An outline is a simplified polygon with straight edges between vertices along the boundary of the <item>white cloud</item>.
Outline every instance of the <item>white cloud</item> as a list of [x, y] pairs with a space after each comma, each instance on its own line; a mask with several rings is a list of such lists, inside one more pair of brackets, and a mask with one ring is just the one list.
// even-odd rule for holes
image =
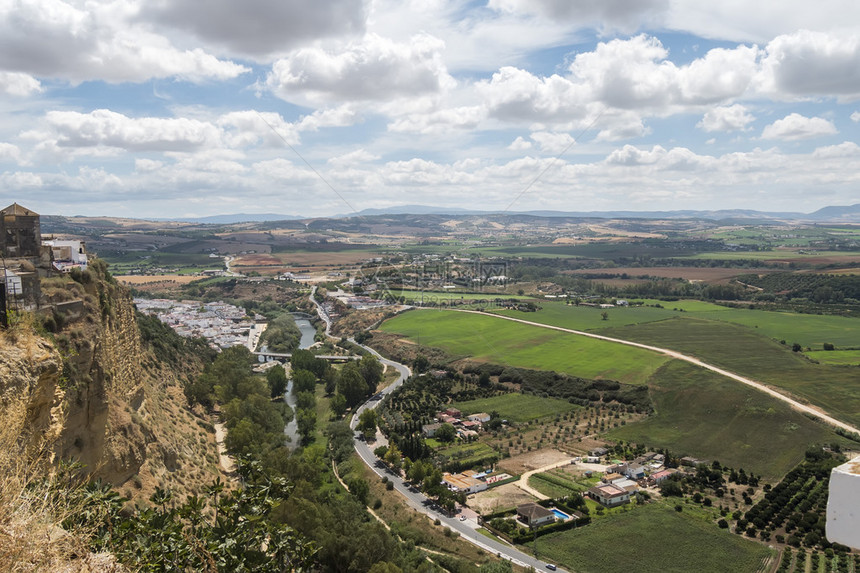
[[615, 29], [630, 33], [635, 31], [647, 22], [659, 20], [670, 5], [669, 0], [580, 0], [573, 2], [569, 0], [490, 0], [487, 6], [493, 9], [508, 12], [539, 15], [552, 20], [564, 20], [580, 26], [594, 26], [604, 31]]
[[215, 144], [220, 136], [217, 128], [211, 124], [196, 120], [181, 118], [131, 118], [109, 110], [102, 109], [86, 114], [68, 111], [52, 111], [47, 113], [46, 119], [51, 129], [57, 145], [61, 147], [90, 147], [103, 146], [138, 151], [179, 151], [190, 150]]
[[860, 122], [860, 112], [856, 111], [851, 114], [850, 119], [854, 122]]
[[8, 161], [19, 162], [21, 157], [20, 149], [15, 145], [8, 143], [0, 142], [0, 162], [4, 161]]
[[427, 111], [428, 112], [416, 111], [408, 112], [403, 115], [392, 120], [388, 127], [389, 131], [428, 134], [437, 134], [449, 132], [453, 130], [475, 129], [486, 117], [486, 110], [479, 106], [465, 106], [461, 107]]
[[720, 132], [745, 131], [749, 129], [749, 124], [755, 120], [746, 107], [740, 104], [736, 104], [731, 106], [718, 107], [707, 111], [697, 126], [707, 132]]
[[276, 53], [284, 53], [293, 48], [324, 38], [363, 34], [367, 9], [364, 1], [348, 0], [328, 0], [321, 2], [314, 0], [245, 0], [238, 2], [231, 0], [207, 0], [204, 10], [196, 0], [156, 0], [144, 4], [143, 15], [162, 25], [190, 32], [203, 41], [233, 53], [261, 58]]
[[16, 72], [6, 72], [0, 71], [0, 93], [4, 93], [11, 96], [21, 97], [25, 97], [42, 91], [42, 87], [39, 81], [35, 78], [28, 74]]
[[371, 163], [381, 158], [377, 155], [373, 154], [364, 149], [360, 149], [355, 151], [347, 153], [343, 155], [329, 159], [328, 163], [337, 167], [343, 167], [355, 165], [359, 165]]
[[766, 49], [767, 54], [761, 63], [762, 71], [760, 81], [762, 91], [777, 97], [802, 97], [819, 95], [848, 99], [860, 98], [860, 34], [830, 34], [802, 30], [792, 34], [779, 36], [769, 42]]
[[441, 53], [444, 46], [438, 39], [425, 35], [414, 36], [409, 43], [398, 43], [370, 33], [359, 42], [351, 44], [341, 51], [327, 51], [318, 47], [303, 48], [275, 62], [267, 78], [267, 85], [280, 97], [288, 101], [363, 101], [372, 100], [389, 101], [397, 98], [437, 93], [452, 87], [455, 82], [447, 72]]
[[139, 173], [143, 173], [154, 172], [160, 169], [164, 166], [164, 162], [145, 158], [135, 158], [135, 171]]
[[764, 43], [777, 36], [805, 28], [831, 32], [838, 31], [860, 21], [860, 4], [852, 0], [820, 0], [816, 2], [805, 0], [760, 0], [752, 3], [747, 0], [722, 0], [718, 2], [704, 2], [697, 0], [672, 0], [670, 9], [664, 15], [664, 28], [686, 32], [706, 38], [734, 41]]
[[575, 144], [575, 141], [571, 135], [567, 133], [536, 132], [531, 134], [531, 139], [535, 141], [539, 146], [541, 151], [548, 154], [557, 155], [567, 150]]
[[765, 127], [762, 134], [762, 139], [778, 139], [791, 141], [808, 139], [836, 134], [839, 133], [833, 123], [823, 118], [817, 117], [809, 118], [796, 113], [793, 113]]
[[525, 140], [523, 137], [519, 136], [506, 148], [513, 151], [521, 151], [529, 149], [532, 147], [532, 142]]
[[67, 79], [71, 81], [104, 80], [110, 82], [141, 81], [152, 78], [177, 77], [193, 81], [211, 78], [227, 80], [249, 70], [232, 62], [220, 60], [199, 48], [184, 50], [176, 48], [163, 36], [153, 33], [149, 27], [136, 22], [138, 7], [132, 0], [93, 0], [87, 3], [59, 0], [0, 0], [0, 70], [25, 73], [34, 76]]

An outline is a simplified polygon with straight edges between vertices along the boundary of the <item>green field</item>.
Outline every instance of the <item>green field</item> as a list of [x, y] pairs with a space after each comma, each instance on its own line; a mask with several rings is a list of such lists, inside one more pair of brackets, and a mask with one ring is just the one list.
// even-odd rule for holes
[[458, 408], [465, 414], [471, 414], [481, 412], [489, 413], [496, 411], [503, 418], [516, 423], [526, 422], [543, 417], [561, 414], [577, 409], [579, 407], [564, 400], [552, 398], [544, 398], [527, 394], [511, 393], [493, 397], [455, 403], [454, 407]]
[[801, 252], [793, 250], [775, 250], [773, 251], [725, 251], [700, 253], [693, 255], [683, 255], [676, 257], [682, 259], [687, 258], [696, 259], [719, 260], [754, 260], [759, 261], [782, 260], [790, 259], [794, 262], [803, 262], [803, 258], [837, 257], [835, 258], [850, 257], [857, 257], [858, 251], [809, 251]]
[[492, 307], [494, 299], [503, 299], [534, 300], [533, 297], [522, 296], [504, 293], [484, 292], [477, 293], [471, 292], [433, 291], [426, 291], [400, 290], [394, 289], [394, 294], [405, 297], [406, 304], [411, 304], [418, 303], [426, 305], [433, 304], [447, 304], [451, 302], [462, 302], [477, 301], [476, 307]]
[[[860, 350], [844, 350], [826, 351], [820, 350], [816, 351], [806, 352], [805, 355], [823, 364], [845, 366], [860, 366]], [[860, 372], [856, 372], [857, 376], [860, 377]]]
[[830, 414], [854, 425], [860, 424], [860, 387], [857, 374], [851, 369], [813, 363], [800, 353], [795, 353], [789, 348], [759, 334], [758, 330], [727, 322], [686, 317], [601, 331], [606, 335], [672, 349], [695, 356], [711, 364], [785, 390], [801, 399], [821, 407]]
[[668, 358], [652, 352], [579, 336], [503, 320], [485, 315], [436, 310], [417, 310], [400, 314], [380, 325], [381, 330], [402, 335], [423, 345], [442, 348], [454, 358], [470, 357], [476, 360], [532, 369], [557, 371], [580, 377], [611, 379], [628, 383], [644, 383]]
[[527, 484], [545, 495], [555, 498], [567, 496], [576, 493], [582, 493], [595, 485], [600, 481], [599, 477], [595, 476], [588, 478], [583, 477], [577, 480], [561, 471], [560, 469], [557, 469], [531, 475]]
[[716, 573], [756, 572], [775, 551], [722, 529], [685, 508], [680, 514], [666, 505], [654, 503], [606, 516], [585, 527], [547, 535], [537, 540], [540, 559], [558, 563], [575, 572], [609, 572], [634, 571], [641, 573], [691, 572]]
[[[860, 319], [835, 316], [731, 308], [701, 301], [690, 300], [672, 301], [645, 300], [646, 306], [616, 307], [607, 310], [608, 320], [602, 320], [603, 308], [569, 305], [562, 303], [541, 301], [542, 309], [534, 313], [524, 313], [516, 311], [498, 311], [499, 314], [530, 321], [578, 330], [596, 331], [623, 326], [654, 322], [671, 318], [693, 318], [734, 323], [748, 327], [764, 337], [776, 340], [785, 340], [789, 345], [796, 341], [805, 347], [820, 349], [825, 342], [850, 347], [860, 343]], [[660, 304], [664, 308], [655, 308], [654, 304]], [[625, 338], [622, 331], [617, 337]]]
[[661, 368], [654, 376], [651, 385], [651, 395], [657, 411], [643, 421], [609, 430], [607, 438], [645, 444], [650, 448], [665, 448], [678, 455], [692, 455], [703, 459], [718, 460], [724, 465], [743, 468], [771, 480], [780, 478], [803, 459], [805, 450], [812, 444], [849, 443], [826, 426], [790, 409], [787, 404], [740, 383], [682, 361], [673, 361]]
[[482, 442], [472, 442], [474, 443], [459, 444], [437, 450], [435, 453], [446, 461], [455, 461], [461, 463], [465, 468], [481, 462], [486, 462], [489, 458], [498, 457], [498, 453], [488, 445]]

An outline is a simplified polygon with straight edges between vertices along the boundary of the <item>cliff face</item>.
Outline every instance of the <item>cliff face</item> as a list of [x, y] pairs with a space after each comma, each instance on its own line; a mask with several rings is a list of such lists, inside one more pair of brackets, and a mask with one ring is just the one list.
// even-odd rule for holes
[[180, 378], [167, 365], [160, 363], [142, 343], [129, 293], [96, 270], [74, 282], [67, 278], [50, 280], [43, 286], [48, 299], [58, 301], [76, 297], [83, 302], [73, 312], [47, 319], [55, 334], [44, 337], [21, 325], [10, 329], [0, 337], [0, 422], [20, 449], [31, 457], [43, 451], [49, 461], [76, 460], [86, 465], [87, 471], [120, 487], [123, 494], [131, 497], [146, 496], [157, 486], [168, 487], [180, 494], [190, 494], [219, 475], [214, 435], [210, 423], [186, 409]]

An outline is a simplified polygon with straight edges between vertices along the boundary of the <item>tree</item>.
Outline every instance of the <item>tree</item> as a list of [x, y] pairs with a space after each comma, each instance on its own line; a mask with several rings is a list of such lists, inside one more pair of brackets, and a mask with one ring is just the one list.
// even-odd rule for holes
[[362, 376], [357, 366], [354, 362], [350, 362], [342, 370], [338, 384], [338, 390], [346, 399], [347, 407], [353, 407], [360, 403], [367, 394], [367, 385]]
[[374, 392], [378, 384], [382, 381], [383, 375], [383, 366], [376, 357], [370, 354], [366, 354], [361, 359], [359, 365], [359, 369], [368, 387], [370, 392]]
[[601, 313], [602, 320], [607, 321], [609, 316], [608, 313], [609, 312], [604, 311]]
[[375, 410], [371, 409], [365, 409], [359, 417], [359, 422], [357, 428], [364, 434], [367, 439], [371, 439], [375, 434], [377, 426], [377, 415]]
[[796, 353], [796, 352], [800, 352], [802, 349], [802, 347], [800, 343], [795, 342], [792, 346], [792, 351]]
[[334, 395], [330, 402], [330, 408], [333, 415], [337, 418], [343, 417], [345, 413], [347, 408], [346, 399], [343, 395], [338, 393]]
[[424, 356], [419, 354], [413, 362], [413, 367], [416, 372], [419, 373], [426, 371], [430, 365], [429, 360]]
[[272, 398], [283, 397], [287, 387], [288, 381], [285, 370], [282, 365], [276, 365], [268, 370], [266, 374], [266, 378], [269, 385], [271, 396]]
[[326, 395], [331, 395], [335, 393], [337, 385], [339, 374], [337, 370], [333, 368], [329, 368], [325, 373], [324, 377], [325, 383], [325, 391]]
[[436, 431], [435, 436], [436, 439], [443, 442], [452, 442], [456, 437], [456, 430], [453, 425], [449, 423], [445, 423], [440, 426]]
[[301, 438], [302, 444], [306, 444], [312, 441], [313, 433], [315, 429], [317, 418], [316, 411], [311, 409], [297, 410], [297, 421], [298, 431]]
[[293, 384], [292, 391], [293, 395], [297, 395], [301, 392], [309, 392], [313, 393], [315, 389], [316, 378], [312, 372], [302, 369], [293, 370], [292, 375]]

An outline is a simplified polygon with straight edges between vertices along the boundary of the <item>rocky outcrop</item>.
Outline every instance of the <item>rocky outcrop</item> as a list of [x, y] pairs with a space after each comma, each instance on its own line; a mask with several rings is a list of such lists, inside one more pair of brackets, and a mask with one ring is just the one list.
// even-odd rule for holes
[[82, 298], [84, 311], [76, 316], [59, 320], [62, 325], [53, 336], [39, 336], [34, 328], [19, 324], [0, 335], [0, 432], [30, 457], [41, 455], [48, 461], [75, 460], [84, 464], [88, 472], [121, 487], [125, 483], [124, 495], [147, 496], [155, 486], [169, 487], [178, 493], [196, 493], [199, 487], [219, 475], [214, 432], [208, 422], [188, 410], [176, 374], [158, 360], [142, 344], [130, 295], [103, 274], [94, 273], [74, 283], [56, 281], [45, 290], [66, 288]]

